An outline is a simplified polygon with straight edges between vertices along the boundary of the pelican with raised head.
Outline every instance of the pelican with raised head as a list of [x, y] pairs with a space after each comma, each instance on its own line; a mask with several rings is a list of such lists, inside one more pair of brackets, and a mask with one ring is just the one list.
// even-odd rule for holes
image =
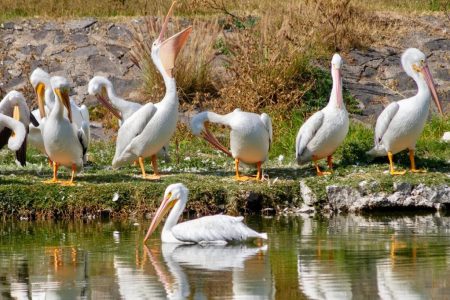
[[[36, 93], [38, 105], [38, 109], [32, 111], [33, 116], [41, 123], [40, 121], [48, 116], [55, 105], [55, 95], [50, 83], [51, 78], [49, 74], [40, 68], [36, 68], [32, 73], [30, 77], [30, 81]], [[90, 124], [88, 108], [84, 105], [78, 106], [73, 99], [70, 98], [70, 106], [73, 124], [75, 125], [78, 130], [82, 130], [85, 132], [87, 145], [89, 145], [90, 139]], [[37, 127], [33, 125], [30, 125], [30, 132], [28, 136], [30, 141], [30, 144], [38, 149], [42, 153], [47, 155], [42, 137], [41, 127]], [[68, 110], [64, 108], [64, 115], [68, 117]], [[86, 162], [86, 156], [82, 159]]]
[[[157, 165], [157, 154], [169, 141], [175, 131], [178, 118], [178, 108], [179, 104], [176, 87], [176, 83], [173, 74], [174, 63], [179, 52], [187, 40], [192, 30], [192, 26], [187, 28], [167, 39], [164, 39], [168, 24], [175, 3], [174, 1], [165, 19], [159, 36], [153, 43], [151, 49], [151, 57], [153, 62], [163, 77], [166, 89], [164, 98], [157, 104], [147, 103], [124, 121], [118, 132], [115, 155], [112, 164], [115, 168], [134, 161], [138, 159], [141, 169], [143, 178], [158, 180], [160, 176]], [[144, 167], [144, 159], [151, 156], [154, 174], [152, 175], [147, 175]]]
[[[332, 89], [329, 101], [327, 106], [321, 110], [313, 114], [301, 127], [297, 135], [296, 142], [296, 157], [298, 164], [303, 164], [312, 160], [315, 164], [317, 175], [327, 175], [332, 173], [332, 156], [335, 151], [341, 144], [347, 135], [349, 127], [349, 120], [347, 111], [343, 99], [341, 70], [343, 62], [339, 54], [334, 54], [331, 63], [331, 73], [333, 81]], [[328, 166], [330, 171], [324, 172], [320, 170], [317, 160], [327, 157]]]
[[418, 91], [415, 96], [389, 104], [382, 112], [378, 118], [376, 123], [374, 141], [375, 147], [366, 153], [373, 156], [388, 156], [391, 175], [403, 175], [407, 171], [396, 171], [393, 162], [393, 155], [405, 149], [409, 149], [410, 167], [411, 172], [425, 172], [425, 170], [416, 169], [414, 153], [417, 140], [422, 132], [427, 119], [429, 110], [430, 99], [432, 97], [440, 113], [443, 114], [442, 107], [437, 95], [432, 76], [427, 65], [425, 54], [415, 48], [409, 48], [402, 54], [401, 61], [404, 70], [416, 83]]
[[[56, 100], [52, 109], [43, 127], [42, 132], [43, 139], [46, 152], [53, 163], [53, 179], [44, 182], [49, 183], [58, 183], [57, 175], [58, 167], [63, 166], [70, 167], [72, 172], [70, 181], [63, 182], [64, 185], [74, 185], [73, 181], [75, 173], [83, 167], [83, 158], [87, 149], [87, 138], [86, 133], [82, 128], [78, 129], [72, 122], [72, 114], [69, 96], [70, 86], [66, 79], [62, 77], [56, 76], [51, 78], [50, 83], [55, 95]], [[67, 110], [67, 117], [64, 116], [64, 106]]]
[[[21, 92], [15, 91], [11, 91], [4, 97], [0, 103], [0, 114], [14, 119], [18, 121], [24, 125], [26, 129], [26, 132], [28, 132], [28, 126], [32, 123], [37, 126], [40, 124], [37, 121], [31, 114], [24, 97]], [[26, 165], [26, 160], [27, 140], [26, 135], [19, 148], [15, 150], [16, 154], [16, 159], [22, 166]], [[9, 138], [15, 134], [11, 129], [11, 127], [9, 126], [4, 126], [0, 132], [0, 149], [7, 143], [12, 140]], [[14, 124], [9, 121], [8, 122], [9, 125]], [[17, 141], [22, 139], [14, 139]]]
[[[227, 155], [235, 159], [235, 179], [241, 181], [252, 179], [252, 177], [239, 175], [239, 163], [242, 162], [248, 164], [256, 165], [257, 169], [257, 175], [253, 179], [262, 180], [262, 172], [261, 165], [267, 159], [272, 140], [272, 125], [270, 117], [265, 113], [260, 115], [235, 109], [233, 112], [225, 115], [220, 115], [213, 112], [202, 112], [193, 117], [190, 124], [193, 135], [201, 136], [213, 146]], [[208, 123], [215, 123], [224, 125], [231, 128], [230, 135], [230, 150], [221, 144], [208, 128]]]
[[267, 233], [259, 233], [246, 226], [243, 222], [243, 217], [235, 217], [224, 215], [207, 216], [177, 224], [177, 222], [182, 213], [187, 203], [189, 190], [182, 183], [176, 183], [168, 186], [165, 191], [163, 200], [154, 217], [144, 239], [144, 243], [148, 239], [158, 226], [165, 214], [170, 211], [162, 231], [161, 240], [165, 243], [214, 243], [225, 244], [232, 241], [244, 241], [251, 238], [258, 239], [267, 239]]

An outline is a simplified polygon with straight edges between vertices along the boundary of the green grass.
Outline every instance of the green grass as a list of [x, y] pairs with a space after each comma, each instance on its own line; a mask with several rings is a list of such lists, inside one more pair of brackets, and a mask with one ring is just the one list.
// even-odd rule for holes
[[[259, 212], [263, 208], [280, 208], [300, 205], [298, 180], [304, 179], [320, 199], [325, 200], [325, 186], [333, 184], [356, 187], [363, 180], [378, 181], [380, 191], [392, 191], [393, 182], [404, 181], [414, 184], [423, 183], [432, 186], [448, 184], [450, 148], [439, 140], [443, 132], [450, 130], [449, 118], [443, 119], [436, 116], [428, 122], [417, 146], [417, 166], [428, 170], [427, 174], [410, 174], [400, 177], [392, 177], [387, 172], [388, 168], [387, 159], [383, 157], [372, 162], [365, 154], [372, 144], [372, 130], [358, 123], [352, 122], [348, 136], [335, 155], [335, 172], [331, 176], [317, 177], [311, 164], [298, 167], [294, 161], [294, 142], [296, 133], [303, 119], [301, 112], [296, 112], [290, 120], [278, 126], [278, 133], [272, 148], [269, 161], [264, 164], [264, 170], [270, 180], [260, 183], [250, 182], [238, 183], [233, 180], [234, 170], [233, 160], [212, 149], [201, 139], [187, 135], [178, 144], [178, 150], [172, 143], [170, 150], [171, 162], [160, 161], [160, 167], [162, 171], [170, 174], [157, 183], [141, 180], [139, 168], [131, 165], [115, 171], [110, 167], [115, 145], [111, 142], [94, 142], [91, 147], [88, 166], [77, 178], [77, 187], [67, 187], [42, 184], [42, 181], [51, 177], [51, 171], [44, 157], [31, 148], [27, 155], [29, 163], [24, 169], [13, 164], [13, 154], [8, 150], [1, 150], [0, 155], [0, 210], [3, 216], [27, 216], [35, 218], [59, 217], [64, 218], [91, 215], [100, 215], [102, 211], [115, 216], [141, 216], [147, 212], [155, 210], [163, 194], [165, 188], [169, 183], [183, 182], [191, 189], [188, 211], [195, 214], [202, 214], [222, 212], [233, 213]], [[409, 168], [409, 160], [406, 154], [402, 153], [395, 156], [398, 169], [405, 169]], [[61, 179], [67, 179], [70, 173], [66, 170], [61, 168], [60, 175]], [[226, 135], [219, 135], [223, 143], [227, 143]], [[178, 132], [174, 141], [184, 135]], [[119, 196], [117, 201], [113, 201], [115, 193]], [[278, 156], [283, 154], [284, 160], [280, 161]], [[242, 172], [253, 173], [253, 169]], [[245, 202], [249, 195], [251, 201]], [[152, 172], [149, 166], [146, 171]]]

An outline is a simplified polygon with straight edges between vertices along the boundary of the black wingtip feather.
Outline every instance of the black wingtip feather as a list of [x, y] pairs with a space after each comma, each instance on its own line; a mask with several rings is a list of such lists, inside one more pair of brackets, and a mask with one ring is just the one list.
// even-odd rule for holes
[[30, 120], [32, 124], [36, 127], [38, 127], [40, 124], [39, 123], [33, 114], [30, 112]]
[[27, 140], [26, 136], [23, 143], [21, 146], [17, 152], [16, 150], [16, 159], [21, 165], [22, 166], [26, 166], [26, 158], [27, 144]]

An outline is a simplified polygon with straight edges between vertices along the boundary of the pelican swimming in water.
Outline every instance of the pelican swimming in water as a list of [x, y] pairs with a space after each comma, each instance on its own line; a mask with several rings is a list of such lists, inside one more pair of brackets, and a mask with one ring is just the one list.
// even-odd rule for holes
[[[39, 121], [49, 115], [55, 105], [55, 95], [50, 83], [51, 78], [49, 74], [40, 68], [36, 68], [32, 73], [30, 77], [30, 81], [34, 89], [37, 96], [38, 105], [38, 109], [32, 111], [33, 116]], [[87, 146], [90, 142], [90, 128], [89, 111], [85, 105], [78, 106], [73, 99], [70, 98], [70, 106], [73, 124], [76, 126], [78, 130], [82, 129], [85, 131]], [[30, 124], [30, 130], [28, 137], [31, 145], [37, 148], [42, 153], [48, 155], [45, 151], [44, 142], [42, 138], [41, 128]], [[68, 117], [68, 110], [64, 108], [64, 115]], [[83, 157], [85, 163], [86, 161], [87, 157]]]
[[[21, 92], [15, 91], [11, 91], [6, 95], [0, 103], [0, 114], [14, 119], [21, 122], [25, 127], [28, 133], [28, 126], [32, 123], [38, 126], [39, 124], [35, 118], [31, 115], [25, 99]], [[19, 148], [15, 150], [16, 154], [16, 159], [22, 166], [26, 165], [26, 160], [27, 140], [26, 135]], [[5, 125], [0, 132], [0, 150], [7, 142], [9, 145], [10, 138], [12, 134], [11, 127]], [[8, 125], [13, 125], [9, 119], [8, 121]], [[22, 139], [16, 139], [17, 141]]]
[[216, 243], [225, 244], [232, 241], [244, 241], [251, 238], [267, 239], [267, 233], [259, 233], [246, 226], [243, 222], [243, 217], [235, 217], [223, 215], [208, 216], [176, 224], [183, 211], [187, 203], [189, 190], [182, 183], [176, 183], [168, 186], [165, 191], [164, 198], [153, 219], [145, 237], [144, 242], [148, 239], [160, 223], [162, 218], [171, 210], [162, 230], [161, 241], [167, 243]]
[[[331, 63], [331, 73], [333, 81], [332, 89], [329, 101], [327, 106], [321, 110], [313, 114], [301, 127], [297, 135], [296, 142], [296, 157], [298, 164], [303, 164], [312, 160], [316, 166], [317, 175], [327, 175], [331, 173], [332, 169], [332, 156], [335, 151], [343, 141], [348, 133], [349, 125], [349, 120], [346, 108], [343, 102], [342, 85], [341, 68], [343, 63], [340, 55], [334, 54]], [[330, 171], [326, 172], [321, 171], [317, 162], [317, 160], [327, 157], [328, 166]]]
[[[254, 113], [244, 112], [236, 108], [233, 112], [225, 115], [220, 115], [213, 112], [202, 112], [193, 117], [191, 121], [191, 129], [194, 135], [200, 135], [207, 141], [215, 147], [231, 157], [235, 158], [235, 164], [236, 180], [248, 180], [252, 177], [242, 176], [239, 173], [239, 164], [241, 161], [246, 164], [256, 164], [257, 170], [256, 180], [262, 180], [262, 174], [261, 165], [267, 159], [272, 140], [272, 126], [270, 117], [265, 113], [259, 115]], [[211, 133], [208, 128], [208, 122], [225, 125], [231, 128], [230, 135], [230, 144], [231, 152], [218, 141]]]
[[[50, 113], [43, 124], [42, 133], [45, 148], [46, 152], [53, 163], [53, 178], [45, 183], [58, 183], [57, 175], [58, 167], [61, 166], [71, 167], [72, 172], [70, 181], [62, 183], [65, 185], [73, 185], [74, 174], [83, 167], [83, 158], [87, 149], [86, 122], [79, 130], [72, 122], [72, 114], [69, 96], [70, 86], [66, 79], [62, 77], [56, 76], [51, 78], [50, 83], [55, 95], [56, 100]], [[64, 117], [64, 106], [67, 110], [68, 114]]]
[[405, 149], [409, 149], [409, 156], [411, 165], [410, 169], [413, 173], [425, 171], [416, 169], [414, 154], [416, 142], [423, 130], [429, 111], [430, 98], [432, 97], [440, 113], [443, 114], [441, 104], [438, 98], [432, 77], [426, 62], [426, 56], [419, 50], [415, 48], [409, 48], [402, 54], [401, 60], [404, 71], [417, 83], [418, 91], [415, 96], [389, 104], [382, 112], [378, 118], [376, 123], [374, 140], [375, 144], [374, 148], [367, 152], [371, 156], [388, 156], [391, 175], [403, 175], [407, 171], [395, 171], [393, 161], [393, 155]]
[[[151, 58], [164, 80], [166, 91], [164, 98], [158, 103], [147, 103], [124, 121], [118, 132], [115, 155], [112, 164], [114, 169], [128, 163], [138, 160], [142, 173], [143, 179], [159, 179], [160, 177], [157, 165], [156, 155], [169, 141], [175, 131], [178, 118], [178, 108], [179, 104], [176, 87], [176, 83], [173, 74], [174, 63], [179, 52], [186, 42], [188, 37], [192, 30], [192, 26], [187, 28], [167, 39], [164, 39], [164, 35], [167, 30], [168, 24], [175, 3], [174, 1], [165, 19], [159, 36], [153, 43], [151, 49]], [[144, 158], [151, 156], [154, 174], [150, 176], [146, 174], [144, 166]]]

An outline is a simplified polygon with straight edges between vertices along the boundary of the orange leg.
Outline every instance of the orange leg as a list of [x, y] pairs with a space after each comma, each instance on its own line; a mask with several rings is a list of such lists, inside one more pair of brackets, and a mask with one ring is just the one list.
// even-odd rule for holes
[[76, 170], [76, 165], [74, 164], [72, 164], [72, 168], [71, 177], [70, 181], [63, 182], [62, 185], [67, 186], [73, 186], [75, 185], [73, 181], [74, 181], [74, 176], [77, 169]]
[[235, 180], [240, 181], [247, 181], [251, 179], [250, 177], [246, 176], [241, 176], [239, 173], [239, 159], [235, 159], [235, 170], [236, 174], [235, 176]]
[[[318, 158], [315, 156], [313, 156], [312, 159], [314, 163], [316, 169], [317, 175], [318, 176], [329, 175], [332, 173], [330, 172], [323, 172], [321, 171], [317, 162]], [[330, 158], [329, 162], [331, 160]]]
[[154, 180], [159, 180], [161, 176], [160, 177], [159, 172], [157, 164], [157, 160], [156, 155], [153, 155], [152, 158], [152, 164], [154, 172], [154, 174], [152, 175], [146, 175], [145, 169], [144, 166], [144, 159], [141, 157], [139, 157], [139, 163], [141, 168], [142, 174], [143, 179]]
[[257, 181], [261, 181], [262, 179], [262, 170], [261, 166], [262, 164], [263, 163], [259, 162], [257, 164], [257, 172], [256, 179]]
[[409, 149], [409, 155], [411, 166], [411, 172], [416, 173], [425, 173], [428, 171], [421, 169], [416, 169], [414, 153], [414, 151], [413, 149]]
[[393, 156], [392, 152], [389, 151], [388, 153], [388, 157], [390, 166], [390, 174], [393, 175], [403, 175], [407, 172], [405, 171], [395, 171], [393, 161]]
[[52, 184], [59, 183], [58, 178], [57, 180], [58, 164], [55, 162], [53, 162], [53, 178], [45, 181], [43, 181], [43, 183], [48, 184]]
[[327, 157], [327, 161], [328, 167], [331, 173], [333, 169], [333, 166], [332, 155], [331, 155]]

